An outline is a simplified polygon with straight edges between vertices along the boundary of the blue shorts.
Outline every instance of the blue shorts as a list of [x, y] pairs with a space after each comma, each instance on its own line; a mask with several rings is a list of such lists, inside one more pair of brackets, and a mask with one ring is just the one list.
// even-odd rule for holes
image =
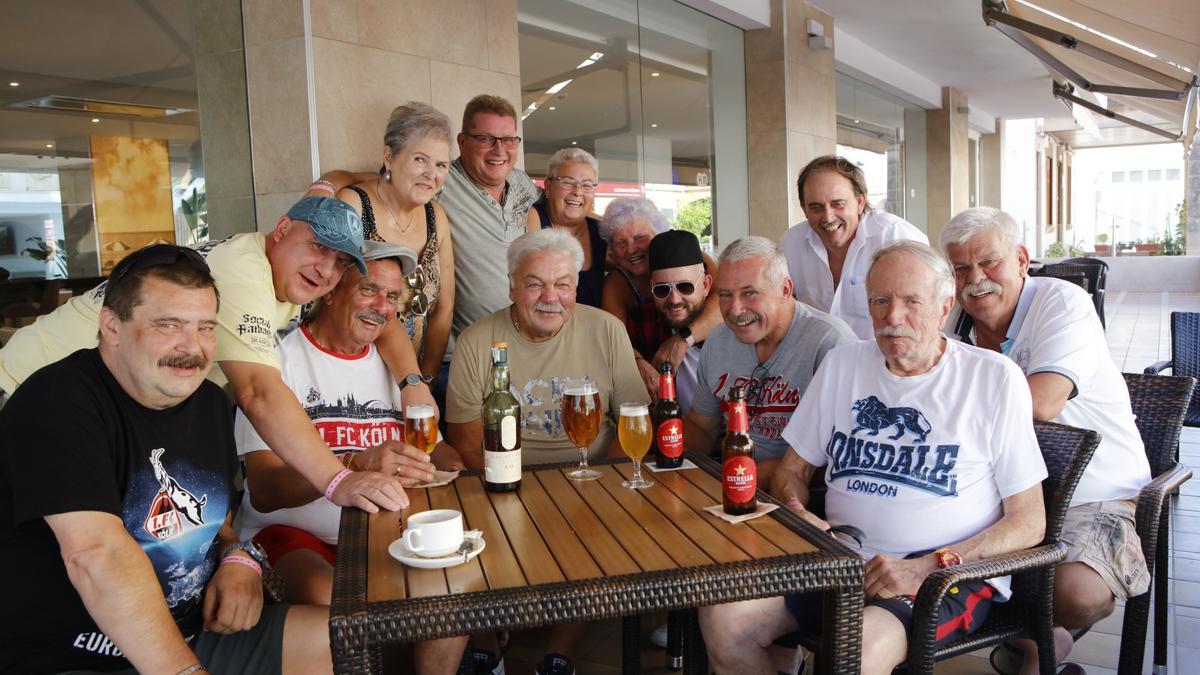
[[[965, 583], [951, 588], [944, 597], [939, 612], [935, 646], [939, 648], [953, 641], [969, 635], [978, 629], [985, 620], [994, 601], [995, 589], [983, 581]], [[785, 596], [785, 604], [799, 626], [799, 631], [806, 635], [817, 635], [821, 633], [822, 599], [820, 592]], [[881, 607], [895, 616], [904, 625], [907, 639], [911, 640], [911, 628], [915, 596], [897, 596], [889, 599], [867, 600], [864, 605]]]

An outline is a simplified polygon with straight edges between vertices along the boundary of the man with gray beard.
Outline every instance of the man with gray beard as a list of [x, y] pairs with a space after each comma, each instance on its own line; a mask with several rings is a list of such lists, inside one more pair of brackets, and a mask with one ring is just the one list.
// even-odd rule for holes
[[[408, 248], [385, 242], [367, 241], [362, 245], [367, 274], [349, 268], [336, 287], [321, 299], [316, 311], [280, 342], [277, 351], [283, 381], [296, 395], [316, 430], [345, 467], [353, 471], [376, 471], [399, 476], [405, 487], [431, 479], [435, 463], [440, 469], [463, 469], [456, 450], [442, 442], [431, 455], [404, 442], [402, 393], [375, 345], [387, 322], [395, 318], [407, 276], [416, 267], [416, 257]], [[341, 509], [323, 498], [273, 451], [239, 410], [234, 427], [238, 453], [244, 461], [246, 481], [242, 505], [240, 539], [254, 543], [284, 581], [292, 600], [313, 605], [329, 605]], [[455, 673], [466, 642], [465, 636], [416, 643], [414, 648], [415, 670], [422, 673]]]
[[781, 435], [825, 354], [838, 345], [856, 341], [854, 334], [843, 320], [793, 299], [793, 286], [783, 254], [771, 240], [752, 235], [731, 243], [721, 254], [714, 286], [724, 323], [711, 331], [701, 353], [695, 395], [684, 428], [686, 449], [712, 452], [723, 428], [729, 394], [733, 387], [744, 388], [761, 484], [768, 482], [772, 468], [789, 447]]

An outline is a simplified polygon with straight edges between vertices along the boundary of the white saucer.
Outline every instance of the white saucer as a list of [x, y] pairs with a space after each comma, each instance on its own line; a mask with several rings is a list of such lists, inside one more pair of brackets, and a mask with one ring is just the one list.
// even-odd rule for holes
[[404, 564], [415, 568], [438, 569], [451, 567], [462, 564], [478, 556], [484, 550], [486, 543], [480, 534], [474, 537], [467, 536], [465, 540], [472, 544], [472, 548], [466, 552], [465, 559], [462, 553], [453, 553], [440, 557], [424, 557], [420, 556], [406, 547], [402, 538], [396, 540], [389, 545], [388, 551], [390, 555]]

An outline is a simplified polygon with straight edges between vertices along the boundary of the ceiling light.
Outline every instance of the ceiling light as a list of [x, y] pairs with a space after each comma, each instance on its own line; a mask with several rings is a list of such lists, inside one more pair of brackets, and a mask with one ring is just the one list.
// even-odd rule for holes
[[556, 106], [549, 106], [548, 109], [552, 111], [555, 110], [556, 110]]
[[576, 141], [572, 141], [571, 144], [574, 145], [578, 145], [578, 142]]
[[573, 80], [570, 79], [563, 81], [556, 84], [547, 89], [546, 93], [551, 95], [556, 94], [570, 84], [570, 82]]
[[93, 123], [99, 123], [101, 119], [97, 118], [92, 118], [91, 121]]
[[657, 128], [658, 126], [656, 123], [652, 123], [651, 126], [653, 128]]
[[652, 72], [651, 75], [651, 77], [659, 77], [661, 73], [657, 72]]
[[858, 119], [854, 119], [853, 122], [853, 123], [857, 124], [860, 123], [860, 120]]
[[20, 83], [16, 81], [10, 81], [9, 84], [10, 87], [19, 87]]
[[44, 146], [47, 148], [52, 148], [55, 146], [51, 143], [48, 143]]

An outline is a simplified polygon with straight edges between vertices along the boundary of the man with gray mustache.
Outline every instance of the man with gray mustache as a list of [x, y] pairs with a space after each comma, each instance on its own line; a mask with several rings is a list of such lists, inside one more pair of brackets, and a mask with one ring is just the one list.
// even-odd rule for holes
[[[1088, 628], [1114, 611], [1115, 599], [1137, 596], [1148, 588], [1149, 577], [1134, 523], [1136, 497], [1150, 478], [1150, 468], [1133, 415], [1127, 387], [1109, 353], [1103, 329], [1088, 293], [1071, 283], [1053, 278], [1028, 276], [1029, 254], [1021, 242], [1021, 230], [1013, 218], [999, 209], [979, 206], [959, 213], [943, 228], [939, 243], [955, 272], [959, 306], [949, 319], [953, 338], [1006, 355], [1023, 370], [1032, 396], [1034, 418], [1100, 431], [1101, 441], [1074, 494], [1062, 535], [1069, 548], [1067, 560], [1056, 569], [1054, 608], [1057, 660], [1063, 660], [1073, 645], [1070, 632]], [[992, 661], [1007, 672], [1037, 672], [1036, 647], [1030, 642], [1025, 650], [1023, 666], [1014, 648], [999, 647]]]
[[684, 427], [685, 448], [707, 453], [713, 450], [723, 428], [730, 390], [737, 385], [745, 388], [750, 421], [749, 433], [754, 441], [760, 484], [766, 484], [774, 466], [787, 450], [787, 442], [780, 436], [825, 354], [836, 346], [856, 341], [855, 335], [842, 320], [794, 299], [792, 279], [787, 274], [787, 262], [777, 246], [767, 238], [752, 236], [734, 241], [721, 254], [714, 286], [724, 323], [711, 330], [700, 356], [695, 393]]
[[843, 319], [860, 339], [872, 339], [872, 327], [867, 305], [865, 279], [874, 253], [897, 241], [910, 240], [928, 243], [927, 236], [910, 223], [894, 215], [873, 209], [868, 201], [866, 181], [861, 169], [845, 158], [829, 155], [813, 159], [799, 174], [797, 189], [806, 220], [788, 229], [780, 240], [798, 300]]

